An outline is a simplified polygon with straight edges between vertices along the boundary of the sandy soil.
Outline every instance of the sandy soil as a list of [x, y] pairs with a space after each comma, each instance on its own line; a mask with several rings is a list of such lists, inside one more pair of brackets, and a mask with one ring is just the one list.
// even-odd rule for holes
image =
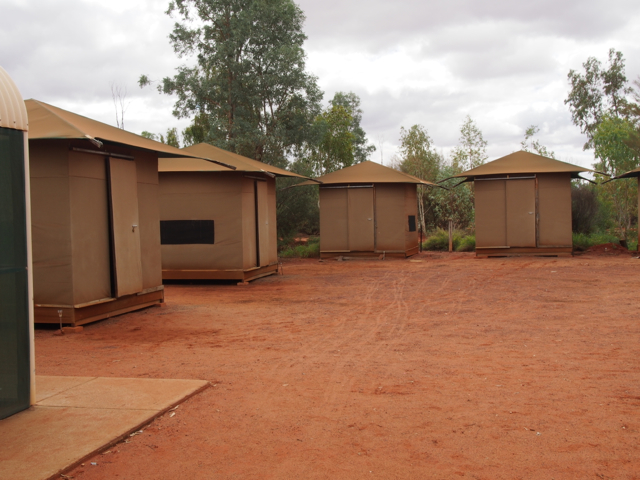
[[290, 260], [284, 264], [284, 276], [273, 276], [241, 286], [227, 284], [167, 285], [165, 307], [155, 307], [87, 326], [83, 333], [58, 337], [50, 330], [36, 331], [38, 374], [65, 375], [208, 379], [213, 386], [182, 404], [172, 418], [167, 414], [150, 424], [142, 433], [115, 447], [67, 474], [77, 479], [445, 479], [463, 477], [482, 479], [640, 479], [640, 313], [637, 293], [640, 263], [633, 255], [603, 250], [570, 258], [477, 259], [471, 254], [422, 254], [409, 260], [363, 261]]

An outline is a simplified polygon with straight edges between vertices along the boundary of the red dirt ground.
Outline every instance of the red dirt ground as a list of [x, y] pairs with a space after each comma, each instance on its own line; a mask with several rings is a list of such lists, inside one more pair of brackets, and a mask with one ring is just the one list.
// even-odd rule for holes
[[78, 479], [443, 479], [463, 477], [481, 479], [640, 479], [640, 313], [637, 295], [640, 261], [631, 254], [610, 256], [603, 252], [567, 258], [515, 258], [475, 259], [473, 254], [422, 254], [409, 260], [292, 260], [284, 264], [284, 276], [272, 276], [244, 286], [212, 284], [166, 286], [166, 307], [155, 307], [87, 326], [83, 333], [58, 337], [50, 329], [35, 332], [38, 374], [63, 375], [207, 379], [213, 386], [183, 403], [172, 418], [167, 413], [136, 435], [66, 474]]

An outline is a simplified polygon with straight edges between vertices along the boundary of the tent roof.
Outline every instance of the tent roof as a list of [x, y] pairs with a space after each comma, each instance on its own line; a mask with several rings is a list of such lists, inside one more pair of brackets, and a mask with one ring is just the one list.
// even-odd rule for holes
[[[291, 177], [308, 178], [301, 175], [260, 162], [219, 148], [206, 143], [201, 143], [193, 146], [183, 148], [182, 151], [188, 154], [199, 157], [209, 159], [234, 167], [235, 171], [244, 172], [260, 172], [282, 177]], [[176, 171], [228, 171], [228, 170], [210, 162], [206, 162], [194, 159], [176, 158], [177, 159], [166, 160], [159, 163], [159, 171], [163, 172]]]
[[612, 178], [611, 180], [626, 178], [640, 177], [640, 167], [639, 167], [635, 169], [617, 176]]
[[518, 151], [457, 175], [450, 178], [465, 177], [470, 180], [477, 176], [490, 175], [514, 174], [535, 173], [572, 173], [575, 178], [581, 172], [592, 172], [593, 170], [571, 164], [528, 152], [522, 151]]
[[5, 128], [26, 131], [28, 130], [28, 117], [22, 97], [17, 87], [4, 69], [0, 66], [0, 128]]
[[176, 157], [186, 155], [181, 150], [170, 146], [88, 118], [33, 99], [25, 100], [29, 121], [29, 139], [85, 139], [103, 141], [119, 144], [157, 152], [159, 157]]
[[[413, 176], [371, 161], [365, 161], [360, 163], [328, 174], [317, 178], [317, 181], [324, 185], [334, 184], [379, 183], [406, 183], [413, 184], [436, 185], [431, 182], [423, 180]], [[315, 183], [308, 181], [298, 185], [308, 185]]]

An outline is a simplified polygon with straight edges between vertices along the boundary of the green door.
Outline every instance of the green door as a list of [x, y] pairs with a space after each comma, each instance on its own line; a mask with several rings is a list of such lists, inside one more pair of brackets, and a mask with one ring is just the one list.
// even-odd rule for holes
[[0, 128], [0, 419], [28, 408], [30, 400], [28, 284], [27, 267], [27, 252], [24, 157], [24, 135], [22, 131]]

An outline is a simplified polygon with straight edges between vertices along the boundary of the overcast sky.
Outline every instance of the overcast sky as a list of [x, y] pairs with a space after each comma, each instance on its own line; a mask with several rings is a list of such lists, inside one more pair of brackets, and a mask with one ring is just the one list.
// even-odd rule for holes
[[[629, 80], [640, 76], [640, 3], [636, 0], [538, 0], [533, 2], [482, 0], [437, 1], [411, 0], [298, 0], [307, 18], [307, 69], [317, 76], [327, 102], [336, 91], [353, 91], [362, 98], [363, 126], [371, 142], [379, 148], [371, 159], [389, 161], [398, 148], [400, 127], [420, 124], [427, 128], [437, 148], [446, 154], [457, 144], [460, 126], [467, 114], [477, 123], [489, 144], [490, 160], [516, 151], [527, 127], [535, 123], [541, 128], [537, 138], [561, 159], [588, 167], [593, 161], [592, 153], [581, 150], [585, 139], [573, 124], [564, 102], [568, 91], [567, 72], [579, 68], [590, 55], [605, 61], [610, 47], [623, 51]], [[183, 128], [190, 122], [172, 117], [173, 98], [158, 94], [153, 88], [139, 89], [137, 79], [143, 73], [156, 80], [173, 74], [175, 67], [186, 61], [175, 56], [167, 38], [175, 21], [165, 14], [169, 0], [2, 0], [0, 19], [0, 63], [15, 80], [24, 98], [34, 98], [115, 125], [115, 114], [110, 85], [114, 83], [127, 91], [126, 129], [138, 133], [144, 130], [159, 133], [173, 127]]]

